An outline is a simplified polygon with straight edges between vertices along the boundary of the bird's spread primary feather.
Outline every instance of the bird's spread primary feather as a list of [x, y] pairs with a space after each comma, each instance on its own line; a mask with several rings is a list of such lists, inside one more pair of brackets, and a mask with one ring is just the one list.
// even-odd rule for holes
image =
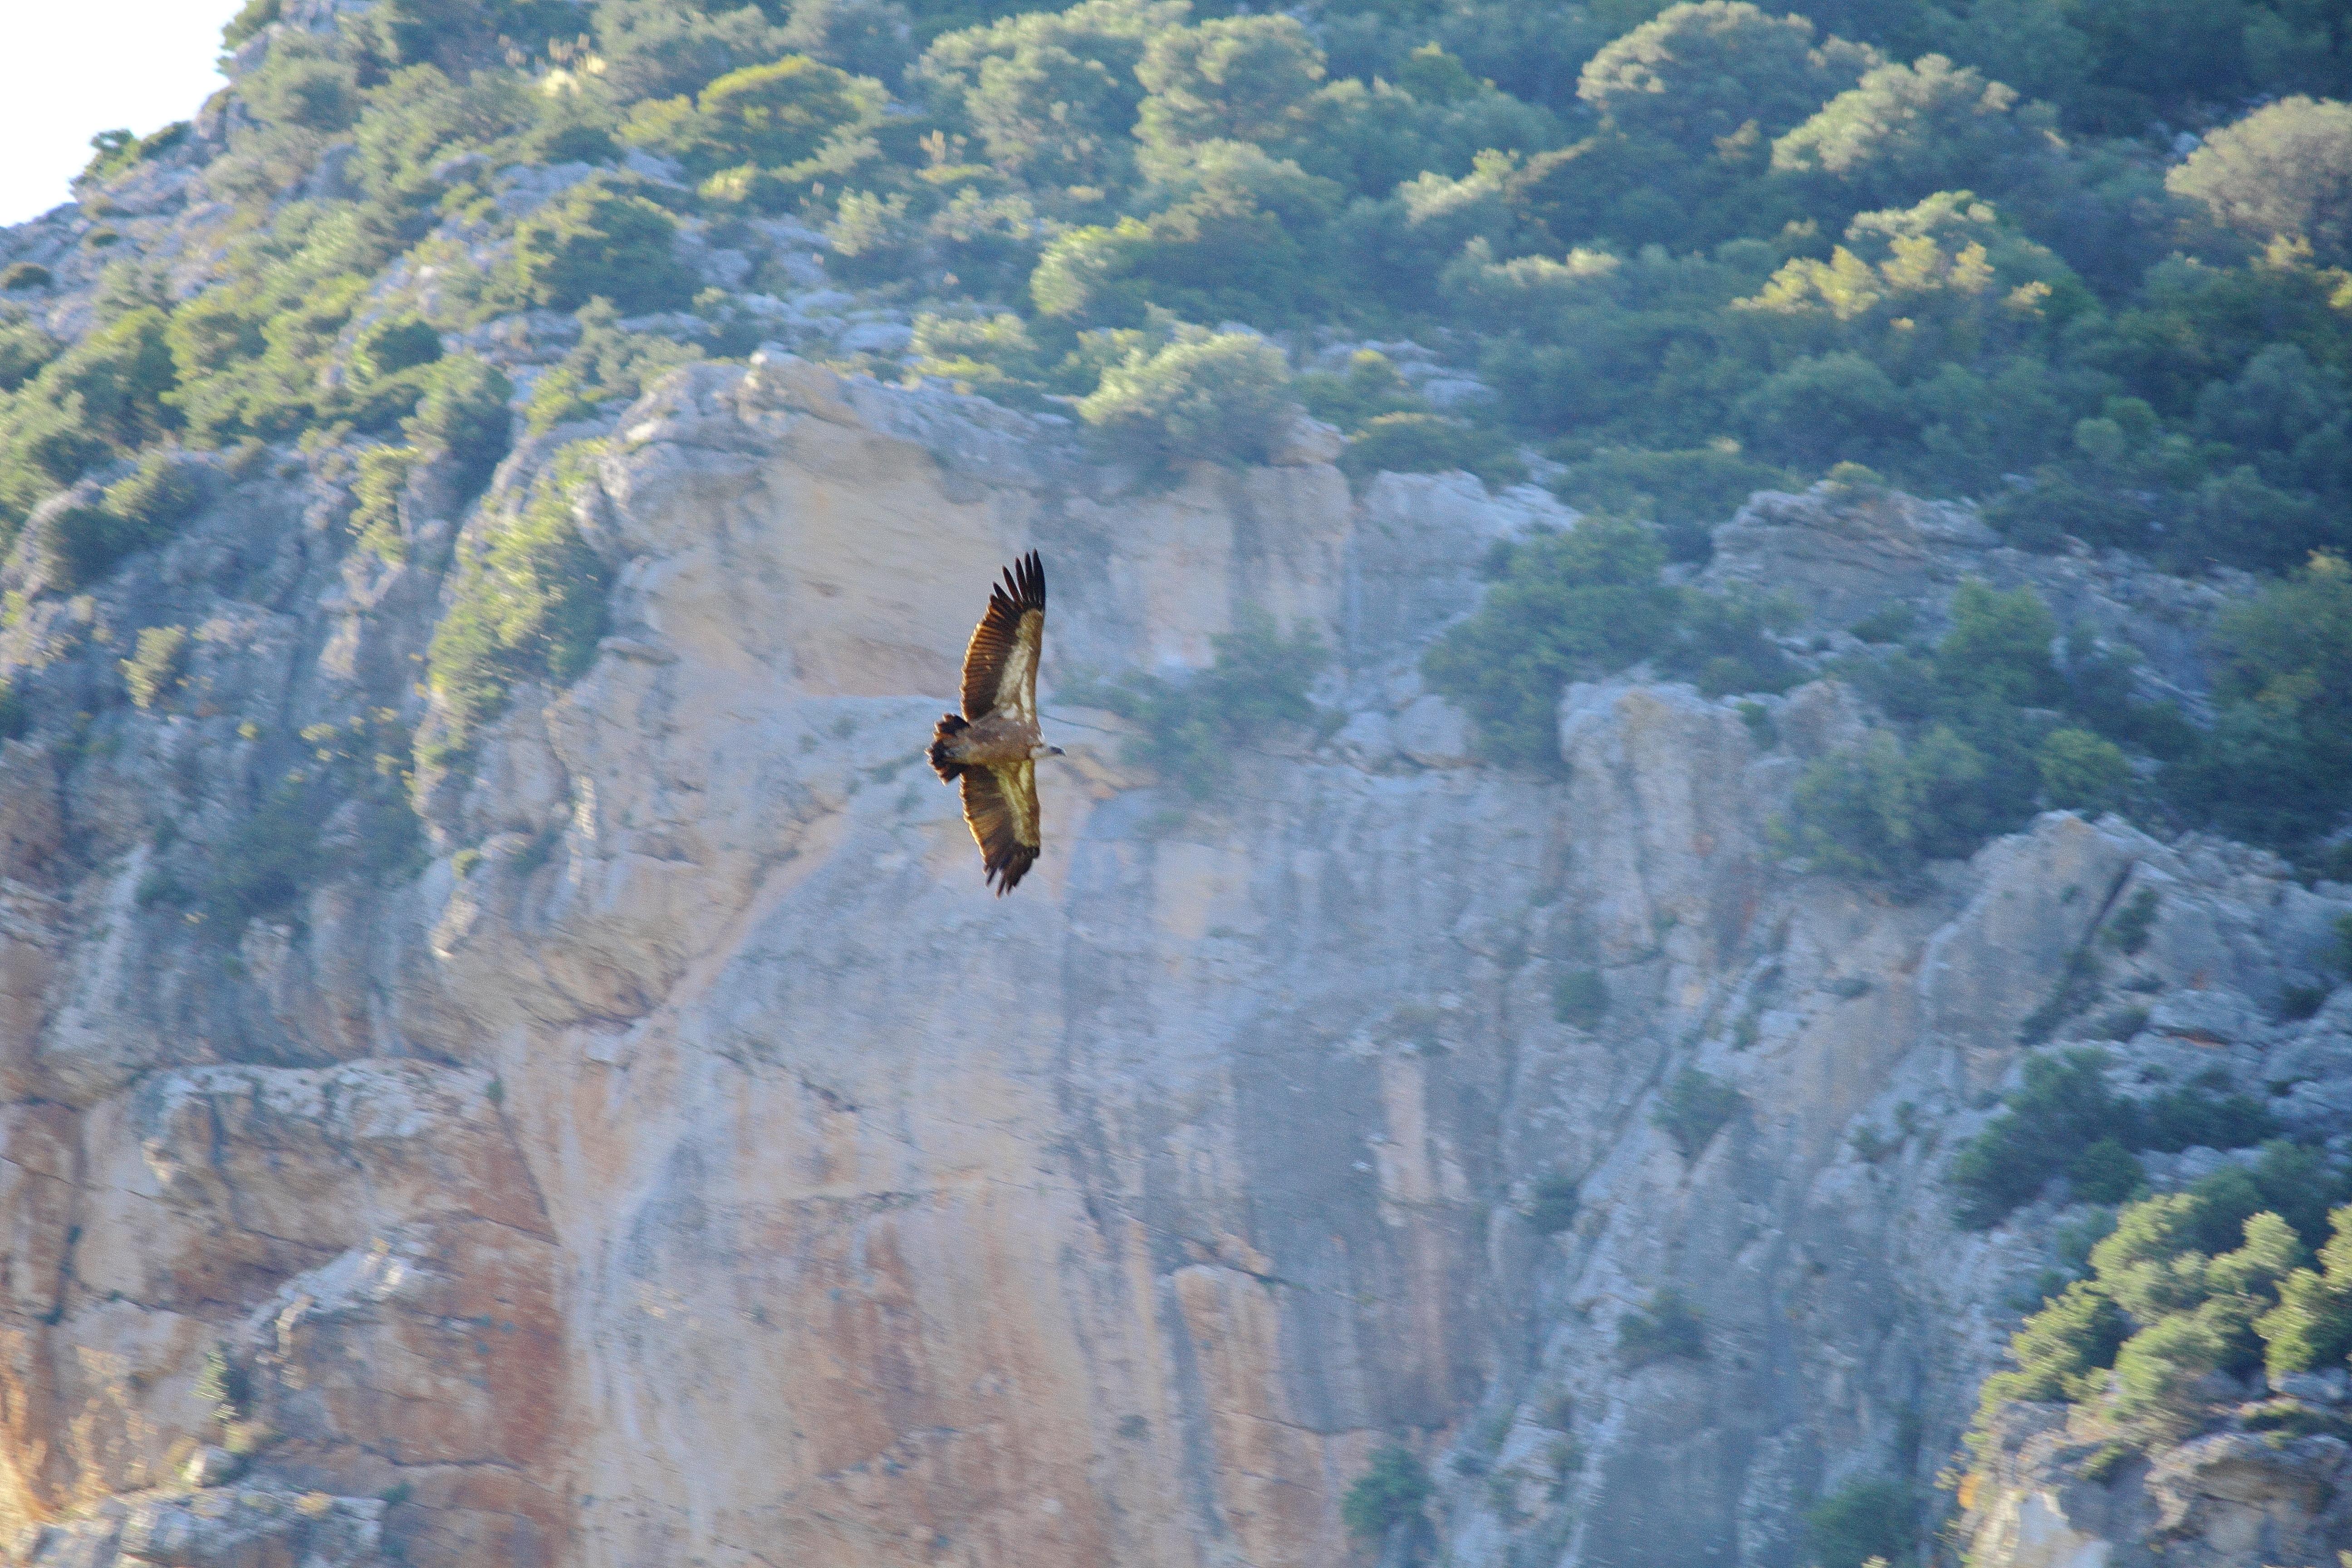
[[1044, 628], [1045, 588], [1042, 560], [1034, 550], [1006, 570], [968, 645], [961, 679], [962, 715], [946, 714], [937, 724], [928, 756], [943, 780], [961, 781], [965, 820], [982, 853], [985, 876], [1000, 896], [1015, 886], [1037, 857], [1043, 842], [1034, 760], [1045, 752], [1036, 714], [1035, 689]]
[[1033, 762], [1024, 762], [1013, 767], [968, 767], [961, 773], [961, 798], [967, 825], [982, 852], [985, 880], [995, 886], [999, 896], [1013, 888], [1037, 858], [1041, 846]]
[[992, 586], [988, 608], [971, 637], [963, 663], [961, 690], [964, 717], [974, 723], [999, 710], [1034, 721], [1034, 690], [1045, 606], [1045, 588], [1041, 558], [1034, 551], [1004, 573], [1003, 582]]

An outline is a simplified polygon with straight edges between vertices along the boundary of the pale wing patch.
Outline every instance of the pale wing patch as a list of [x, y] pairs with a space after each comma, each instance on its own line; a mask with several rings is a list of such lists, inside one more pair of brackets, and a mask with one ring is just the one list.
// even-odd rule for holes
[[982, 854], [985, 875], [1000, 895], [1015, 886], [1038, 856], [1037, 811], [1034, 781], [1034, 764], [1024, 763], [1013, 768], [970, 767], [961, 776], [965, 821]]
[[1034, 762], [1024, 761], [1010, 769], [999, 770], [1008, 805], [1013, 812], [1014, 834], [1019, 842], [1034, 850], [1042, 846], [1041, 816]]
[[1046, 594], [1042, 562], [1034, 551], [1004, 574], [1004, 582], [992, 588], [989, 605], [968, 645], [962, 668], [961, 693], [965, 718], [976, 722], [993, 711], [1008, 710], [1023, 718], [1034, 719], [1034, 684]]
[[1022, 616], [1001, 668], [994, 700], [995, 710], [1034, 722], [1036, 716], [1035, 688], [1045, 616], [1042, 611], [1029, 611]]

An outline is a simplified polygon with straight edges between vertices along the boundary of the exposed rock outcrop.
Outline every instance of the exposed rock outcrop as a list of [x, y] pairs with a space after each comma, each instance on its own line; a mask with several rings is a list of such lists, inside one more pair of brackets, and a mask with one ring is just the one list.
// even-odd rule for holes
[[2070, 1421], [2059, 1406], [2011, 1405], [1994, 1425], [1994, 1464], [1964, 1520], [1972, 1551], [1989, 1560], [2032, 1568], [2099, 1564], [2118, 1568], [2185, 1563], [2205, 1568], [2252, 1562], [2326, 1563], [2352, 1531], [2352, 1451], [2339, 1421], [2319, 1420], [2338, 1431], [2227, 1430], [2203, 1434], [2148, 1457], [2091, 1421]]
[[[1797, 1564], [1801, 1509], [1857, 1475], [1933, 1481], [2042, 1260], [2048, 1205], [1987, 1237], [1955, 1232], [1940, 1173], [2084, 946], [2126, 893], [2159, 895], [2148, 944], [2104, 983], [2143, 984], [2150, 1011], [2118, 1072], [2193, 1051], [2303, 1131], [2340, 1133], [2352, 1084], [2352, 997], [2290, 1025], [2266, 1011], [2284, 983], [2306, 982], [2346, 889], [2300, 887], [2268, 856], [2058, 815], [1990, 846], [1907, 905], [1779, 865], [1768, 831], [1805, 760], [1859, 733], [1859, 703], [1827, 679], [1764, 701], [1776, 743], [1730, 703], [1637, 679], [1570, 689], [1559, 710], [1564, 783], [1471, 766], [1463, 720], [1412, 673], [1420, 644], [1474, 602], [1491, 541], [1574, 518], [1532, 490], [1489, 497], [1467, 479], [1383, 476], [1360, 501], [1304, 436], [1271, 468], [1189, 470], [1157, 490], [1087, 463], [1062, 426], [939, 390], [889, 388], [782, 354], [679, 371], [620, 420], [578, 517], [615, 577], [611, 636], [574, 685], [521, 689], [458, 771], [425, 770], [430, 864], [419, 876], [341, 874], [233, 934], [141, 893], [175, 835], [226, 843], [257, 784], [380, 710], [408, 721], [441, 586], [434, 550], [393, 566], [342, 551], [334, 485], [305, 468], [245, 475], [187, 535], [90, 596], [36, 599], [0, 641], [44, 712], [100, 714], [73, 745], [5, 743], [0, 812], [0, 1172], [13, 1219], [0, 1267], [0, 1507], [30, 1562], [367, 1562], [380, 1534], [413, 1563], [1338, 1564], [1350, 1552], [1339, 1502], [1375, 1447], [1397, 1436], [1437, 1464], [1443, 1541], [1456, 1563]], [[1322, 689], [1344, 725], [1247, 758], [1208, 806], [1152, 785], [1104, 714], [1050, 710], [1046, 856], [1013, 900], [986, 898], [952, 800], [919, 761], [987, 578], [1032, 544], [1055, 574], [1046, 679], [1201, 666], [1251, 605], [1339, 652]], [[2140, 644], [2183, 690], [2202, 679], [2148, 605], [2193, 619], [2212, 595], [2097, 563], [2020, 563], [1942, 511], [1763, 497], [1726, 531], [1717, 574], [1803, 596], [1823, 627], [1890, 594], [1935, 607], [1959, 574], [2078, 574], [2081, 614]], [[183, 695], [152, 713], [124, 709], [112, 667], [131, 630], [166, 619], [197, 628]], [[1734, 1093], [1714, 1126], [1675, 1121], [1668, 1096], [1687, 1071]], [[1576, 1215], [1549, 1237], [1523, 1217], [1538, 1185], [1568, 1181]], [[1628, 1324], [1679, 1312], [1697, 1329], [1651, 1356]], [[2165, 1496], [2229, 1497], [2218, 1458]], [[554, 437], [509, 460], [509, 487], [546, 461]], [[197, 1393], [210, 1352], [237, 1386]]]

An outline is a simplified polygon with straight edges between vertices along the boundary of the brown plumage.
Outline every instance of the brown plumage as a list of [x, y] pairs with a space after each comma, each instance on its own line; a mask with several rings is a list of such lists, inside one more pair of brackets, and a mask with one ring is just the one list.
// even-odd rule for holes
[[1020, 881], [1042, 848], [1041, 821], [1035, 787], [1034, 761], [1061, 752], [1044, 743], [1036, 712], [1035, 685], [1045, 620], [1045, 587], [1041, 558], [1033, 551], [1005, 572], [967, 647], [961, 681], [962, 715], [945, 714], [935, 728], [928, 757], [944, 781], [961, 781], [964, 817], [982, 855], [985, 879], [1002, 897]]

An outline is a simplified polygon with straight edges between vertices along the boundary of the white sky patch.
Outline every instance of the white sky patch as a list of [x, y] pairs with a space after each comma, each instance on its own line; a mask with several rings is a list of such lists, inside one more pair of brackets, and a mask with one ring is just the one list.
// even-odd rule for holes
[[215, 68], [222, 27], [241, 7], [241, 0], [0, 0], [0, 226], [22, 223], [71, 198], [68, 182], [89, 161], [91, 136], [108, 129], [126, 128], [142, 136], [193, 114], [223, 82]]

